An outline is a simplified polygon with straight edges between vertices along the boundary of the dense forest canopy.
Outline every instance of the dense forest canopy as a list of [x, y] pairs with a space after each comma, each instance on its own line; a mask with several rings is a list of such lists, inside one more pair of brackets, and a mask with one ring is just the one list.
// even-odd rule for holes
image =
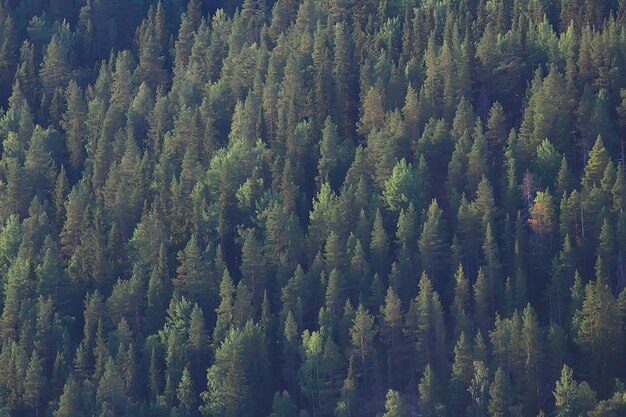
[[0, 416], [71, 417], [458, 417], [622, 417], [626, 415], [626, 0], [159, 0], [5, 0], [0, 3], [0, 303]]

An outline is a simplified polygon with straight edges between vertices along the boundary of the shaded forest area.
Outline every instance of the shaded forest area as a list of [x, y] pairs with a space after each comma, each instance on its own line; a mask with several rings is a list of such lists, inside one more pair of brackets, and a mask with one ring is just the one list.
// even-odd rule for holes
[[626, 151], [626, 0], [296, 0], [192, 1], [174, 0], [7, 0], [0, 5], [0, 283], [0, 416], [71, 417], [458, 417], [622, 417], [626, 415]]

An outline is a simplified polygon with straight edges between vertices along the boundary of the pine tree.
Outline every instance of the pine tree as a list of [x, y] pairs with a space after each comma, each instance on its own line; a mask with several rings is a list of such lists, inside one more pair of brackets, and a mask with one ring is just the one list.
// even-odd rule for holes
[[40, 73], [39, 73], [41, 81], [46, 93], [51, 96], [57, 87], [65, 88], [70, 78], [71, 72], [71, 67], [68, 58], [70, 46], [66, 44], [66, 40], [55, 34], [48, 45], [46, 51], [41, 67]]
[[154, 347], [153, 347], [151, 352], [149, 368], [149, 387], [151, 399], [153, 402], [159, 394], [160, 390], [160, 379], [161, 373], [158, 367], [156, 351]]
[[608, 154], [602, 139], [599, 135], [589, 155], [585, 169], [585, 173], [582, 179], [582, 184], [585, 189], [590, 190], [593, 185], [599, 185], [609, 160]]
[[389, 287], [386, 294], [384, 305], [380, 307], [380, 311], [382, 318], [382, 324], [380, 332], [387, 349], [387, 359], [388, 367], [387, 372], [389, 386], [397, 386], [398, 384], [393, 382], [399, 379], [401, 380], [402, 370], [400, 366], [403, 356], [409, 352], [403, 352], [404, 346], [402, 335], [402, 322], [403, 318], [401, 302], [393, 288]]
[[4, 308], [2, 313], [1, 324], [2, 333], [5, 340], [13, 340], [17, 339], [17, 330], [20, 319], [20, 308], [21, 300], [26, 299], [30, 296], [29, 291], [29, 286], [31, 271], [31, 265], [29, 261], [18, 258], [11, 264], [4, 286], [5, 295], [4, 302]]
[[418, 386], [420, 407], [422, 414], [426, 417], [436, 417], [438, 405], [437, 398], [437, 380], [429, 364], [427, 365], [423, 375]]
[[423, 192], [421, 182], [417, 172], [410, 163], [403, 159], [394, 166], [390, 177], [386, 180], [384, 190], [382, 195], [385, 202], [391, 211], [396, 212], [408, 209], [410, 205], [417, 207], [421, 207], [423, 203]]
[[571, 368], [563, 364], [560, 380], [556, 381], [556, 385], [554, 393], [556, 410], [555, 416], [560, 417], [572, 417], [584, 415], [593, 408], [596, 402], [596, 395], [586, 382], [578, 384], [573, 378], [573, 372]]
[[618, 348], [623, 342], [623, 336], [621, 322], [615, 298], [612, 294], [605, 279], [601, 274], [602, 268], [598, 268], [598, 274], [595, 281], [587, 284], [581, 310], [581, 315], [576, 342], [587, 352], [591, 355], [593, 366], [593, 378], [603, 390], [607, 389], [605, 384], [611, 379], [607, 376], [612, 375], [612, 369], [609, 364], [617, 360], [615, 356]]
[[114, 413], [118, 413], [122, 411], [126, 405], [128, 400], [125, 392], [123, 379], [119, 367], [111, 357], [106, 361], [106, 365], [97, 387], [96, 398], [99, 404], [105, 404], [109, 406]]
[[194, 301], [201, 301], [201, 294], [206, 294], [209, 287], [207, 280], [208, 270], [207, 262], [204, 258], [203, 254], [198, 246], [197, 237], [192, 235], [184, 250], [178, 253], [178, 258], [180, 265], [177, 269], [177, 274], [173, 281], [174, 287], [183, 295]]
[[24, 401], [27, 406], [35, 411], [35, 416], [39, 416], [41, 411], [40, 408], [42, 404], [42, 401], [45, 397], [44, 390], [46, 381], [44, 376], [40, 359], [36, 349], [34, 350], [31, 356], [26, 373], [24, 383]]
[[235, 290], [233, 282], [227, 269], [224, 269], [222, 280], [220, 284], [220, 304], [216, 310], [217, 318], [213, 334], [213, 349], [216, 350], [220, 345], [227, 334], [234, 321], [234, 294]]
[[458, 338], [462, 333], [469, 334], [471, 333], [472, 324], [470, 313], [470, 303], [471, 299], [469, 283], [465, 276], [463, 268], [461, 264], [459, 264], [455, 275], [455, 282], [454, 299], [451, 308], [451, 312], [454, 319], [455, 326], [454, 327], [455, 331], [454, 333]]
[[345, 298], [345, 288], [344, 277], [338, 269], [333, 269], [328, 276], [328, 280], [326, 288], [325, 299], [325, 306], [333, 316], [337, 317]]
[[484, 273], [482, 268], [480, 268], [475, 282], [473, 288], [474, 312], [474, 320], [479, 330], [486, 331], [490, 328], [490, 311], [493, 307], [490, 300], [490, 288], [489, 283]]
[[434, 290], [431, 282], [426, 273], [423, 273], [419, 285], [419, 292], [415, 300], [415, 312], [417, 315], [416, 340], [417, 344], [418, 364], [420, 370], [425, 369], [426, 364], [430, 364], [438, 371], [442, 371], [445, 363], [445, 356], [444, 352], [445, 344], [445, 333], [443, 317], [443, 311], [439, 296]]
[[484, 269], [489, 287], [489, 292], [491, 311], [491, 315], [497, 309], [496, 300], [501, 299], [502, 289], [502, 279], [500, 276], [501, 266], [498, 246], [492, 231], [492, 227], [489, 223], [486, 229], [485, 238], [483, 244]]
[[123, 376], [125, 389], [127, 394], [130, 399], [133, 399], [137, 391], [137, 382], [138, 378], [137, 371], [137, 361], [135, 349], [133, 344], [129, 342], [128, 348], [125, 353], [121, 351], [121, 345], [117, 356], [122, 356], [122, 369], [121, 369]]
[[66, 93], [67, 108], [64, 114], [61, 122], [61, 126], [64, 130], [67, 136], [67, 147], [70, 153], [70, 163], [74, 173], [79, 172], [82, 166], [84, 159], [84, 145], [86, 138], [87, 131], [86, 129], [87, 109], [83, 96], [83, 92], [73, 79], [69, 84]]
[[194, 370], [195, 375], [200, 375], [204, 369], [204, 362], [209, 344], [209, 339], [207, 331], [205, 327], [205, 321], [202, 309], [200, 308], [198, 304], [195, 304], [191, 312], [189, 327], [189, 343], [188, 341], [189, 356], [193, 361]]
[[189, 416], [194, 405], [194, 395], [191, 377], [189, 372], [186, 366], [183, 372], [182, 377], [178, 386], [177, 391], [177, 398], [181, 409]]
[[378, 330], [374, 328], [374, 319], [361, 303], [357, 310], [350, 331], [350, 335], [353, 354], [361, 360], [360, 368], [363, 376], [368, 380], [370, 379], [371, 369], [369, 365], [369, 359], [374, 349], [373, 340]]
[[166, 308], [167, 302], [166, 296], [169, 287], [168, 285], [169, 281], [165, 247], [162, 243], [158, 259], [153, 268], [149, 278], [146, 297], [145, 325], [148, 332], [153, 331], [160, 327]]
[[489, 375], [488, 370], [484, 362], [480, 361], [474, 361], [474, 371], [470, 386], [468, 389], [472, 397], [471, 412], [471, 416], [486, 416], [488, 398], [489, 380]]
[[155, 13], [146, 21], [141, 25], [138, 31], [139, 57], [139, 64], [134, 73], [138, 78], [146, 80], [153, 90], [166, 81], [167, 73], [164, 67], [165, 58], [162, 54], [162, 44], [163, 31], [159, 29], [158, 20]]
[[383, 224], [382, 216], [380, 210], [377, 210], [374, 220], [370, 245], [371, 263], [373, 271], [381, 275], [381, 276], [386, 274], [389, 268], [390, 248], [389, 238]]
[[339, 128], [340, 135], [345, 138], [353, 136], [352, 127], [356, 119], [355, 80], [354, 74], [356, 74], [353, 50], [354, 49], [352, 37], [345, 23], [337, 23], [334, 28], [334, 45], [335, 47], [333, 65], [333, 74], [335, 89], [335, 96], [333, 101], [335, 105], [335, 109], [333, 120], [337, 121]]
[[403, 399], [400, 393], [391, 389], [386, 393], [385, 412], [382, 417], [404, 417], [408, 416]]
[[320, 158], [318, 163], [319, 181], [320, 183], [328, 183], [335, 188], [338, 182], [337, 171], [341, 163], [340, 156], [336, 153], [340, 148], [340, 139], [338, 135], [337, 128], [329, 116], [324, 123], [322, 134], [322, 139], [320, 143]]
[[296, 406], [290, 396], [288, 392], [285, 391], [281, 392], [275, 392], [272, 407], [272, 412], [269, 417], [297, 417], [297, 411]]
[[422, 233], [418, 242], [422, 260], [422, 268], [437, 282], [443, 275], [447, 269], [447, 257], [445, 252], [444, 239], [444, 231], [445, 225], [442, 216], [442, 212], [436, 200], [433, 200], [429, 207], [422, 229]]
[[510, 411], [509, 411], [512, 401], [512, 391], [508, 377], [502, 369], [503, 368], [498, 368], [496, 372], [492, 383], [489, 388], [489, 392], [490, 398], [488, 406], [488, 410], [490, 417], [503, 417], [509, 415]]
[[385, 114], [383, 106], [383, 98], [380, 92], [374, 87], [370, 87], [369, 91], [365, 94], [362, 105], [361, 114], [361, 119], [358, 124], [358, 133], [366, 137], [373, 129], [380, 129], [383, 127]]
[[356, 406], [356, 383], [353, 368], [354, 357], [351, 357], [349, 362], [347, 374], [340, 390], [340, 398], [334, 411], [337, 417], [350, 416], [354, 414]]
[[[487, 123], [488, 129], [485, 135], [487, 142], [487, 148], [492, 162], [495, 167], [500, 167], [504, 156], [502, 151], [505, 147], [508, 135], [507, 122], [503, 107], [499, 102], [494, 103], [489, 112], [489, 118]], [[507, 7], [502, 6], [503, 9]]]
[[255, 315], [255, 311], [252, 305], [252, 295], [248, 287], [240, 281], [235, 290], [235, 299], [233, 308], [234, 312], [234, 319], [233, 326], [237, 327], [241, 327], [248, 321], [254, 319]]
[[266, 270], [261, 245], [254, 235], [254, 230], [251, 230], [246, 237], [242, 247], [241, 270], [244, 281], [251, 291], [253, 300], [255, 306], [260, 306], [262, 295], [265, 288], [265, 278]]
[[401, 209], [399, 213], [396, 228], [396, 242], [397, 246], [406, 248], [412, 253], [417, 247], [417, 218], [414, 205], [410, 203], [407, 209]]
[[214, 364], [207, 370], [207, 390], [201, 394], [204, 404], [201, 408], [201, 412], [205, 415], [218, 413], [227, 417], [242, 416], [253, 416], [256, 410], [265, 412], [269, 412], [268, 395], [268, 387], [267, 360], [262, 333], [258, 326], [249, 322], [241, 329], [233, 329], [229, 331], [221, 346], [216, 351]]
[[340, 271], [344, 269], [345, 263], [345, 246], [344, 241], [335, 231], [331, 231], [326, 241], [324, 251], [325, 265], [327, 273], [334, 270]]
[[84, 412], [81, 393], [81, 385], [71, 374], [67, 380], [64, 387], [63, 392], [60, 398], [58, 408], [53, 412], [54, 417], [82, 417], [86, 415]]
[[452, 365], [452, 374], [449, 381], [448, 388], [448, 410], [451, 412], [461, 412], [466, 409], [470, 402], [470, 398], [468, 390], [474, 370], [473, 365], [473, 357], [471, 344], [466, 338], [465, 333], [461, 333], [454, 347], [454, 361]]
[[298, 354], [299, 343], [297, 325], [290, 310], [286, 319], [283, 333], [284, 341], [282, 345], [282, 350], [281, 354], [282, 364], [281, 369], [282, 375], [287, 384], [289, 391], [295, 392], [297, 380], [296, 381], [299, 355]]
[[496, 209], [493, 189], [487, 177], [484, 174], [478, 185], [476, 192], [476, 199], [474, 202], [477, 211], [481, 216], [482, 231], [486, 235], [487, 226], [491, 224], [493, 228], [495, 224], [496, 216]]
[[540, 238], [551, 238], [556, 229], [556, 217], [553, 199], [549, 191], [544, 192], [538, 191], [535, 197], [534, 203], [530, 210], [530, 217], [528, 221], [531, 228], [538, 234]]
[[540, 392], [541, 382], [542, 347], [543, 343], [540, 333], [537, 315], [529, 303], [523, 312], [523, 326], [521, 335], [522, 345], [522, 350], [525, 360], [524, 364], [526, 371], [524, 378], [524, 401], [525, 409], [535, 412], [538, 407], [538, 396]]

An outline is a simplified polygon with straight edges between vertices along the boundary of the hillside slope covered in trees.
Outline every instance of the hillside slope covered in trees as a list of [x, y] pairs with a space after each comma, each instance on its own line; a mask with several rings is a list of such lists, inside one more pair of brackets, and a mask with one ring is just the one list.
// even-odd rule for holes
[[0, 7], [0, 416], [71, 417], [415, 417], [622, 417], [626, 415], [626, 179], [626, 0], [189, 0], [3, 0]]

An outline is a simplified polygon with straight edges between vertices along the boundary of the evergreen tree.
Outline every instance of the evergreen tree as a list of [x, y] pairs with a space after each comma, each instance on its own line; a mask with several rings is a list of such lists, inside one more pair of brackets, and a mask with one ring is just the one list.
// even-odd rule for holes
[[234, 293], [235, 289], [229, 273], [227, 269], [224, 269], [222, 280], [220, 284], [220, 304], [216, 310], [217, 316], [217, 320], [213, 334], [213, 348], [216, 350], [226, 335], [233, 323], [234, 319]]
[[482, 268], [480, 268], [475, 282], [473, 288], [474, 310], [474, 319], [477, 326], [480, 330], [485, 331], [490, 328], [490, 310], [493, 306], [490, 301], [490, 288], [489, 283], [484, 273]]
[[419, 284], [419, 292], [415, 300], [415, 309], [417, 316], [416, 341], [417, 341], [418, 363], [419, 369], [423, 370], [427, 364], [431, 364], [437, 370], [442, 370], [445, 363], [445, 333], [443, 317], [443, 311], [439, 296], [433, 289], [432, 283], [426, 273], [423, 273]]
[[233, 329], [228, 332], [221, 346], [216, 351], [214, 364], [207, 370], [207, 390], [201, 394], [204, 404], [201, 408], [201, 412], [206, 415], [216, 413], [226, 416], [251, 416], [255, 414], [255, 410], [267, 412], [269, 408], [267, 401], [267, 365], [262, 332], [257, 326], [248, 321], [242, 329]]
[[55, 34], [50, 41], [46, 49], [46, 53], [42, 62], [39, 75], [43, 86], [47, 94], [52, 95], [57, 87], [65, 88], [71, 76], [71, 67], [69, 61], [69, 53], [71, 46], [67, 44], [67, 40]]
[[403, 209], [408, 209], [411, 204], [415, 207], [421, 207], [423, 203], [423, 192], [421, 182], [417, 172], [410, 163], [408, 165], [404, 158], [394, 166], [391, 176], [386, 180], [383, 195], [383, 199], [391, 211], [397, 212]]
[[242, 257], [241, 268], [243, 278], [251, 291], [254, 305], [260, 306], [262, 295], [265, 288], [265, 261], [263, 257], [261, 244], [254, 235], [254, 230], [251, 230], [246, 237], [242, 247]]
[[31, 356], [31, 358], [26, 371], [24, 383], [24, 402], [26, 406], [34, 410], [35, 416], [39, 416], [41, 411], [40, 409], [44, 395], [45, 381], [39, 356], [36, 350], [34, 350]]
[[275, 393], [272, 406], [272, 412], [269, 417], [297, 417], [297, 410], [295, 405], [288, 392], [284, 391], [282, 393], [278, 392]]
[[612, 294], [605, 279], [601, 274], [601, 268], [597, 268], [598, 275], [595, 281], [587, 284], [581, 310], [581, 318], [578, 331], [578, 337], [576, 341], [593, 359], [593, 375], [598, 387], [606, 391], [607, 375], [612, 375], [612, 368], [608, 365], [616, 360], [617, 346], [621, 346], [623, 337], [620, 319], [615, 298]]
[[389, 267], [389, 256], [390, 248], [389, 239], [384, 227], [381, 213], [379, 209], [375, 215], [372, 232], [372, 236], [370, 245], [371, 263], [374, 272], [380, 275], [386, 275]]
[[205, 325], [205, 319], [201, 308], [196, 303], [191, 311], [189, 327], [189, 357], [192, 358], [196, 376], [200, 374], [204, 368], [204, 361], [209, 345], [209, 340]]
[[70, 153], [70, 163], [74, 172], [80, 171], [84, 158], [84, 146], [86, 139], [87, 131], [86, 127], [87, 113], [87, 107], [84, 101], [83, 92], [74, 80], [71, 80], [66, 91], [67, 108], [64, 114], [61, 122], [61, 126], [64, 130], [67, 136], [67, 147]]
[[444, 244], [444, 231], [445, 225], [442, 216], [442, 212], [436, 200], [433, 200], [429, 207], [423, 226], [419, 241], [419, 245], [422, 261], [422, 268], [437, 282], [447, 269], [446, 261], [447, 261]]
[[191, 412], [192, 408], [194, 404], [194, 396], [192, 383], [189, 371], [188, 371], [186, 367], [183, 371], [182, 377], [177, 389], [177, 398], [179, 402], [180, 407], [188, 416]]
[[335, 110], [333, 119], [337, 121], [339, 128], [340, 135], [343, 137], [351, 137], [353, 134], [351, 126], [354, 124], [356, 103], [355, 96], [355, 79], [353, 47], [352, 37], [345, 23], [337, 23], [334, 28], [334, 44], [335, 48], [334, 52], [333, 69], [332, 73], [334, 80], [335, 89], [334, 104]]
[[350, 330], [350, 335], [353, 353], [356, 357], [360, 359], [360, 367], [362, 375], [367, 381], [370, 377], [371, 371], [369, 358], [373, 353], [373, 340], [378, 330], [374, 328], [374, 319], [363, 306], [360, 304], [358, 308]]
[[84, 412], [81, 393], [81, 384], [70, 374], [64, 387], [63, 392], [60, 398], [58, 408], [53, 412], [54, 417], [75, 417], [73, 416], [81, 417], [86, 415]]
[[386, 346], [388, 369], [388, 381], [391, 386], [395, 386], [394, 382], [402, 374], [401, 363], [403, 356], [409, 352], [404, 352], [405, 348], [402, 333], [402, 322], [403, 318], [401, 301], [396, 294], [393, 288], [389, 287], [385, 299], [385, 303], [380, 308], [383, 323], [381, 327], [380, 332]]
[[393, 390], [389, 390], [386, 395], [385, 410], [383, 417], [407, 417], [407, 412], [401, 394]]
[[499, 299], [502, 292], [502, 280], [500, 276], [501, 265], [500, 263], [498, 246], [492, 231], [492, 227], [489, 223], [486, 229], [485, 238], [483, 245], [484, 268], [489, 287], [489, 292], [491, 311], [492, 315], [497, 307], [496, 300]]
[[499, 417], [509, 415], [510, 411], [509, 412], [512, 400], [512, 395], [510, 383], [507, 376], [500, 367], [496, 372], [492, 383], [489, 388], [489, 392], [490, 398], [488, 406], [488, 410], [490, 417]]
[[418, 386], [419, 394], [420, 408], [424, 416], [433, 417], [437, 415], [437, 410], [438, 406], [437, 399], [437, 395], [436, 378], [429, 364], [427, 365], [423, 375]]
[[560, 380], [556, 381], [556, 387], [554, 392], [556, 411], [555, 415], [559, 417], [571, 417], [583, 415], [593, 408], [596, 402], [596, 395], [586, 382], [578, 383], [573, 378], [573, 372], [571, 368], [564, 364], [562, 371]]
[[455, 282], [454, 299], [451, 308], [451, 312], [455, 322], [455, 335], [470, 334], [472, 325], [470, 313], [470, 302], [471, 300], [469, 282], [465, 276], [463, 268], [460, 263], [455, 274]]
[[540, 333], [537, 315], [529, 303], [523, 312], [523, 324], [521, 336], [522, 340], [522, 351], [525, 358], [524, 364], [526, 371], [524, 379], [524, 401], [525, 409], [535, 412], [538, 407], [538, 396], [540, 392], [541, 380], [542, 349], [543, 343]]
[[472, 402], [470, 411], [472, 416], [486, 416], [489, 385], [489, 379], [488, 370], [482, 361], [474, 361], [474, 372], [469, 389], [468, 389], [472, 397]]

